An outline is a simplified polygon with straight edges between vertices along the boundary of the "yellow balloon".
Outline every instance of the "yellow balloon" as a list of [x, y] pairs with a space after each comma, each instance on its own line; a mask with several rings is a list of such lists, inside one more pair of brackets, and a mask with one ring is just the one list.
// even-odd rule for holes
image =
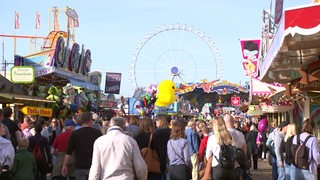
[[177, 89], [174, 83], [170, 80], [163, 80], [158, 86], [158, 90], [156, 96], [157, 98], [155, 104], [156, 106], [163, 107], [167, 106], [171, 104], [177, 100], [175, 93], [177, 90]]

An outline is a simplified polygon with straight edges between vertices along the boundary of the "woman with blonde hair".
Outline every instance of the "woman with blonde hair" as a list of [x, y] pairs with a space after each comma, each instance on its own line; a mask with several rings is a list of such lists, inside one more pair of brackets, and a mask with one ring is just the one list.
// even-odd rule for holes
[[294, 137], [297, 133], [297, 128], [296, 124], [292, 123], [290, 123], [287, 128], [287, 131], [284, 140], [284, 144], [285, 158], [284, 162], [285, 172], [285, 179], [288, 180], [295, 180], [296, 175], [295, 172], [296, 168], [293, 163], [294, 163], [294, 155], [291, 153], [290, 148], [292, 144], [292, 141]]
[[207, 144], [206, 154], [206, 158], [209, 159], [210, 156], [213, 155], [212, 162], [212, 179], [234, 179], [234, 169], [228, 169], [220, 167], [217, 159], [219, 159], [220, 148], [223, 144], [227, 145], [231, 145], [232, 143], [232, 137], [226, 126], [224, 119], [220, 116], [218, 116], [213, 119], [212, 123], [212, 127], [214, 134], [210, 136], [209, 137]]

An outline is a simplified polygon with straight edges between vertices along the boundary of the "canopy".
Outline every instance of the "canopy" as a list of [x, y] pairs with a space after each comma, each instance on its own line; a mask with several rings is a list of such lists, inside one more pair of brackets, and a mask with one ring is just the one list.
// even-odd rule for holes
[[295, 79], [300, 78], [301, 74], [297, 70], [301, 68], [307, 69], [309, 64], [319, 60], [320, 50], [320, 4], [312, 4], [305, 6], [285, 10], [275, 35], [265, 57], [263, 58], [259, 68], [260, 72], [260, 79], [265, 82], [271, 82], [288, 83]]
[[13, 93], [0, 92], [0, 96], [1, 98], [0, 102], [3, 103], [17, 103], [34, 102], [51, 103], [55, 103], [56, 101], [44, 99], [38, 97], [26, 95]]
[[280, 85], [266, 83], [254, 78], [251, 78], [251, 85], [250, 92], [251, 90], [251, 95], [256, 96], [270, 97], [286, 90], [285, 87], [284, 87]]

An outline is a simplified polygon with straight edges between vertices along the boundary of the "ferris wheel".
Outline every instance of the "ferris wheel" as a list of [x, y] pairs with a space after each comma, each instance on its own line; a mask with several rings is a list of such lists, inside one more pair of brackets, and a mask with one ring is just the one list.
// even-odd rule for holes
[[131, 58], [130, 59], [128, 69], [129, 81], [133, 90], [149, 86], [151, 84], [157, 84], [163, 80], [170, 79], [178, 86], [183, 83], [196, 83], [202, 80], [209, 80], [207, 81], [222, 79], [223, 69], [223, 65], [221, 58], [220, 50], [215, 47], [215, 42], [203, 32], [199, 29], [185, 24], [182, 25], [178, 23], [178, 24], [163, 25], [162, 27], [158, 27], [153, 31], [145, 35], [144, 37], [135, 48]]

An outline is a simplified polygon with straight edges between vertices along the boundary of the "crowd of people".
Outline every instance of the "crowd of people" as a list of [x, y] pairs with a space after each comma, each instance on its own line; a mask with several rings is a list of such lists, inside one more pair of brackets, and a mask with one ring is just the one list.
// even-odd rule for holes
[[[269, 159], [272, 170], [272, 179], [317, 179], [317, 166], [320, 162], [319, 148], [316, 137], [312, 136], [314, 127], [309, 120], [305, 120], [300, 135], [295, 124], [289, 124], [285, 121], [275, 128], [274, 124], [262, 133], [258, 133], [259, 118], [239, 117], [232, 113], [220, 113], [207, 120], [202, 120], [192, 117], [183, 117], [159, 116], [155, 118], [135, 116], [115, 116], [108, 120], [102, 120], [97, 113], [85, 112], [63, 120], [56, 118], [46, 120], [42, 118], [35, 120], [27, 114], [21, 123], [12, 119], [13, 112], [9, 106], [0, 110], [0, 162], [1, 168], [0, 179], [7, 180], [45, 180], [50, 178], [54, 180], [67, 179], [85, 180], [112, 179], [170, 180], [228, 179], [236, 180], [241, 179], [251, 179], [250, 170], [258, 170], [258, 158]], [[219, 157], [222, 145], [231, 145], [242, 150], [247, 159], [248, 165], [244, 167], [237, 163], [234, 168], [229, 169], [222, 166]], [[300, 140], [304, 141], [307, 137], [308, 157], [311, 165], [304, 170], [295, 166], [294, 155], [290, 149], [292, 145], [297, 145]], [[150, 172], [146, 163], [141, 154], [141, 149], [150, 146], [158, 155], [160, 162], [160, 172]], [[41, 152], [39, 156], [36, 152], [38, 146]], [[262, 141], [257, 141], [257, 136], [261, 136]]]

